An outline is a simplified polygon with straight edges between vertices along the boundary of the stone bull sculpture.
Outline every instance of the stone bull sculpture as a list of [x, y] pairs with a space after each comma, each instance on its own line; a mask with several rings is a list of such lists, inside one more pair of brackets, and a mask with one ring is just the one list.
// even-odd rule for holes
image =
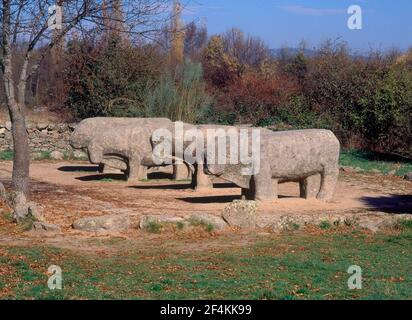
[[[84, 120], [78, 124], [71, 137], [70, 143], [74, 149], [89, 149], [89, 145], [93, 139], [101, 137], [106, 131], [114, 128], [117, 136], [123, 129], [121, 128], [130, 126], [138, 128], [144, 128], [148, 129], [146, 136], [136, 137], [138, 145], [141, 140], [149, 141], [151, 131], [161, 128], [171, 130], [172, 126], [172, 122], [168, 119], [164, 118], [102, 118], [92, 118]], [[137, 176], [142, 179], [147, 179], [147, 168], [133, 168], [129, 165], [134, 165], [134, 162], [130, 162], [126, 158], [115, 153], [110, 154], [92, 154], [94, 161], [91, 163], [99, 164], [103, 172], [110, 173], [112, 169], [124, 171], [128, 173], [129, 178], [137, 180]], [[174, 166], [174, 176], [178, 178], [188, 176], [188, 172], [185, 166]], [[97, 141], [94, 141], [94, 149], [96, 149]], [[127, 136], [126, 131], [123, 135]], [[96, 161], [100, 158], [100, 162]]]
[[[241, 188], [243, 195], [252, 200], [272, 200], [278, 198], [277, 187], [278, 183], [291, 182], [300, 182], [300, 196], [307, 199], [314, 198], [324, 201], [330, 201], [333, 196], [339, 172], [338, 162], [340, 151], [340, 143], [332, 132], [327, 130], [305, 130], [281, 132], [275, 132], [265, 129], [257, 129], [222, 126], [196, 126], [185, 125], [183, 136], [189, 131], [197, 130], [203, 142], [202, 155], [198, 150], [191, 153], [191, 157], [196, 159], [196, 171], [199, 178], [207, 183], [210, 179], [205, 178], [205, 174], [215, 176], [233, 183]], [[226, 159], [224, 163], [215, 162], [211, 163], [207, 161], [212, 150], [215, 156], [220, 151], [215, 148], [222, 136], [215, 131], [213, 135], [213, 146], [207, 134], [209, 129], [224, 130], [224, 134], [234, 130], [238, 136], [238, 149], [240, 145], [240, 130], [246, 130], [248, 137], [248, 155], [251, 156], [252, 145], [255, 141], [251, 137], [252, 130], [259, 130], [260, 139], [259, 146], [258, 163], [253, 161], [253, 156], [250, 163], [246, 164], [239, 163], [233, 164], [230, 160], [233, 146], [229, 135], [223, 136], [226, 150], [225, 155]], [[183, 141], [183, 150], [195, 150], [196, 141], [190, 139]], [[249, 174], [244, 174], [244, 170], [259, 165], [258, 170]], [[179, 158], [184, 156], [173, 151], [173, 155]], [[240, 150], [236, 151], [240, 155]]]
[[[275, 132], [259, 128], [260, 132], [259, 161], [253, 160], [248, 165], [240, 164], [224, 164], [207, 162], [208, 155], [211, 151], [211, 147], [206, 145], [205, 151], [205, 172], [234, 183], [241, 187], [244, 195], [253, 200], [272, 200], [278, 198], [277, 184], [291, 181], [300, 183], [301, 197], [309, 198], [315, 194], [317, 199], [323, 201], [332, 201], [339, 173], [339, 166], [340, 142], [330, 130], [306, 130]], [[249, 175], [244, 173], [244, 169], [252, 169], [254, 165], [259, 167]], [[320, 188], [316, 186], [316, 178], [319, 174], [321, 178]], [[249, 149], [250, 151], [254, 142], [249, 134]], [[230, 154], [230, 143], [228, 143], [226, 153], [228, 158]]]
[[[127, 165], [128, 178], [132, 181], [138, 181], [147, 178], [147, 168], [160, 166], [151, 159], [144, 156], [151, 152], [151, 148], [150, 138], [153, 132], [152, 128], [143, 126], [137, 127], [133, 125], [116, 128], [110, 128], [103, 131], [91, 140], [88, 146], [88, 152], [91, 163], [98, 164], [104, 162], [104, 158], [115, 158], [125, 162]], [[183, 163], [190, 172], [194, 173], [194, 168], [187, 163]], [[176, 162], [174, 156], [169, 157], [171, 163]]]

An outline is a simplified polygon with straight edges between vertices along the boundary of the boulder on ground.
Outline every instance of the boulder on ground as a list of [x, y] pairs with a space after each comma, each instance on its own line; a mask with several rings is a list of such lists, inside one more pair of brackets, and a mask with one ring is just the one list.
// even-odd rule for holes
[[407, 173], [404, 177], [404, 179], [408, 181], [412, 181], [412, 172]]
[[64, 158], [64, 154], [62, 152], [58, 151], [54, 151], [50, 153], [50, 158], [53, 160], [63, 160]]
[[80, 150], [74, 150], [73, 153], [73, 158], [77, 160], [80, 159], [80, 160], [85, 159], [89, 158], [88, 157], [86, 153], [84, 151]]
[[40, 232], [60, 232], [61, 230], [59, 226], [45, 222], [35, 221], [33, 224], [33, 230]]
[[258, 204], [254, 201], [236, 200], [230, 204], [225, 208], [223, 210], [222, 216], [225, 221], [232, 227], [243, 229], [247, 229], [252, 230], [256, 228], [257, 218]]
[[49, 125], [48, 123], [38, 123], [37, 125], [37, 129], [41, 131], [46, 129], [50, 126]]
[[73, 223], [73, 228], [77, 230], [94, 232], [107, 231], [123, 231], [129, 229], [131, 224], [129, 215], [111, 215], [109, 216], [91, 217], [83, 218], [78, 220]]
[[197, 223], [202, 224], [209, 225], [213, 226], [213, 230], [221, 231], [227, 228], [228, 226], [226, 222], [220, 217], [212, 215], [213, 214], [203, 213], [193, 213], [189, 219], [190, 223]]
[[185, 220], [183, 218], [171, 216], [162, 216], [150, 215], [146, 215], [141, 218], [140, 223], [140, 229], [144, 230], [148, 230], [152, 228], [156, 225], [161, 226], [165, 225], [180, 224], [185, 224]]

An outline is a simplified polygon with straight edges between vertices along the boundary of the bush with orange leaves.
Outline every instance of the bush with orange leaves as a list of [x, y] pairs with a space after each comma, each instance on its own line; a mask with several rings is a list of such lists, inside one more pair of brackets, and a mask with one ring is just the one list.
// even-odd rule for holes
[[293, 98], [299, 94], [299, 87], [297, 81], [292, 77], [285, 74], [280, 74], [268, 76], [259, 72], [248, 72], [233, 80], [217, 98], [217, 102], [224, 110], [234, 112], [238, 117], [237, 121], [244, 123], [258, 124], [266, 119], [274, 117], [283, 111], [280, 109], [288, 108]]

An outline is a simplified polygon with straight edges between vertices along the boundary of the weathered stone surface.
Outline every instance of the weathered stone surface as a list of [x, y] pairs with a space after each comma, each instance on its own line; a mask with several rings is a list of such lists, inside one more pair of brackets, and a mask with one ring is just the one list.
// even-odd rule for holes
[[258, 207], [257, 203], [254, 201], [236, 200], [223, 209], [222, 216], [225, 221], [232, 227], [243, 229], [247, 229], [252, 230], [256, 228], [257, 220], [257, 215]]
[[33, 230], [40, 232], [60, 232], [61, 230], [61, 228], [59, 226], [52, 224], [44, 222], [35, 221], [33, 224]]
[[190, 172], [185, 164], [178, 164], [174, 166], [173, 171], [173, 179], [179, 181], [186, 180], [190, 178], [191, 174], [191, 172]]
[[64, 154], [62, 152], [58, 151], [54, 151], [50, 153], [50, 158], [53, 160], [63, 160], [64, 158]]
[[41, 222], [45, 222], [46, 221], [44, 217], [44, 210], [42, 206], [32, 201], [31, 201], [27, 203], [29, 214], [37, 221]]
[[404, 179], [408, 181], [412, 181], [412, 172], [407, 173], [404, 177]]
[[[150, 139], [153, 132], [158, 129], [166, 129], [171, 130], [172, 123], [169, 119], [157, 118], [144, 119], [136, 118], [91, 118], [83, 121], [77, 126], [71, 137], [71, 146], [76, 149], [87, 148], [88, 150], [90, 161], [95, 164], [106, 164], [105, 160], [114, 156], [119, 160], [123, 160], [127, 165], [127, 172], [129, 180], [138, 180], [147, 179], [147, 169], [142, 164], [144, 157], [151, 153], [151, 148]], [[111, 168], [123, 170], [120, 167], [107, 163]]]
[[[72, 131], [67, 124], [56, 123], [44, 124], [40, 124], [31, 122], [27, 122], [27, 130], [29, 134], [29, 141], [30, 149], [34, 152], [44, 151], [51, 152], [56, 150], [62, 152], [68, 152], [72, 150], [69, 141], [70, 135]], [[13, 144], [11, 132], [11, 123], [2, 123], [0, 126], [0, 151], [13, 150]], [[44, 128], [46, 124], [48, 128]], [[39, 125], [41, 129], [37, 129]]]
[[153, 224], [163, 225], [172, 224], [176, 224], [180, 223], [185, 224], [187, 223], [183, 218], [171, 216], [164, 216], [150, 215], [146, 215], [141, 217], [140, 222], [140, 229], [145, 230], [149, 229]]
[[[276, 184], [288, 181], [295, 181], [303, 184], [307, 179], [319, 174], [323, 177], [317, 199], [323, 201], [332, 201], [339, 173], [339, 165], [340, 143], [332, 132], [328, 130], [301, 130], [282, 132], [274, 132], [264, 129], [252, 129], [260, 132], [260, 146], [254, 146], [260, 149], [253, 159], [250, 151], [256, 140], [252, 139], [253, 132], [249, 130], [249, 155], [252, 161], [248, 164], [215, 164], [207, 162], [207, 169], [209, 173], [234, 183], [246, 190], [245, 194], [250, 199], [255, 200], [270, 201], [278, 197]], [[227, 159], [226, 163], [230, 163], [231, 149], [231, 144], [227, 143], [226, 155]], [[216, 150], [210, 149], [207, 144], [206, 148], [208, 155]], [[252, 174], [246, 174], [244, 170], [248, 170]], [[228, 142], [230, 142], [230, 136], [227, 136]]]
[[11, 131], [12, 125], [11, 121], [7, 121], [5, 124], [5, 128], [9, 131]]
[[111, 215], [109, 216], [91, 217], [83, 218], [78, 220], [73, 223], [73, 228], [77, 230], [93, 232], [110, 231], [123, 231], [129, 229], [131, 224], [129, 215]]
[[221, 231], [226, 229], [229, 225], [220, 217], [216, 216], [206, 213], [193, 213], [189, 219], [190, 222], [199, 223], [200, 223], [213, 226], [213, 230]]
[[29, 208], [25, 195], [21, 192], [11, 192], [9, 195], [8, 199], [8, 203], [11, 208], [13, 208], [13, 219], [18, 222], [25, 218], [29, 215]]

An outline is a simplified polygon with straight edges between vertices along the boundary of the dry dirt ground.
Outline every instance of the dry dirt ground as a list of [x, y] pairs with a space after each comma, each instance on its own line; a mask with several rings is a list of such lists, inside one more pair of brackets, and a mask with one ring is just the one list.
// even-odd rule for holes
[[[32, 199], [43, 207], [46, 220], [62, 227], [62, 233], [55, 235], [40, 234], [33, 232], [22, 232], [17, 239], [12, 228], [1, 228], [0, 239], [3, 244], [36, 241], [52, 244], [82, 246], [79, 239], [108, 236], [99, 234], [84, 233], [72, 229], [71, 225], [75, 220], [83, 217], [129, 213], [139, 216], [148, 214], [186, 217], [196, 212], [206, 212], [220, 216], [222, 208], [235, 199], [240, 199], [240, 189], [218, 180], [213, 190], [197, 192], [190, 189], [189, 182], [175, 182], [163, 179], [170, 177], [165, 173], [154, 173], [150, 178], [156, 179], [135, 184], [125, 182], [120, 175], [103, 176], [97, 173], [97, 168], [85, 162], [63, 162], [43, 161], [33, 163], [31, 167], [31, 185]], [[412, 183], [397, 177], [374, 175], [341, 173], [334, 201], [328, 204], [312, 200], [298, 199], [298, 185], [293, 183], [280, 185], [280, 200], [259, 204], [259, 224], [264, 224], [276, 215], [296, 213], [314, 214], [360, 212], [369, 211], [384, 212], [393, 214], [402, 213], [412, 213]], [[151, 239], [164, 239], [165, 235], [157, 236], [148, 234], [138, 230], [131, 230], [129, 233], [115, 235], [142, 242], [151, 241]], [[12, 162], [0, 162], [0, 179], [7, 188], [10, 184]], [[247, 240], [247, 235], [240, 238]]]

